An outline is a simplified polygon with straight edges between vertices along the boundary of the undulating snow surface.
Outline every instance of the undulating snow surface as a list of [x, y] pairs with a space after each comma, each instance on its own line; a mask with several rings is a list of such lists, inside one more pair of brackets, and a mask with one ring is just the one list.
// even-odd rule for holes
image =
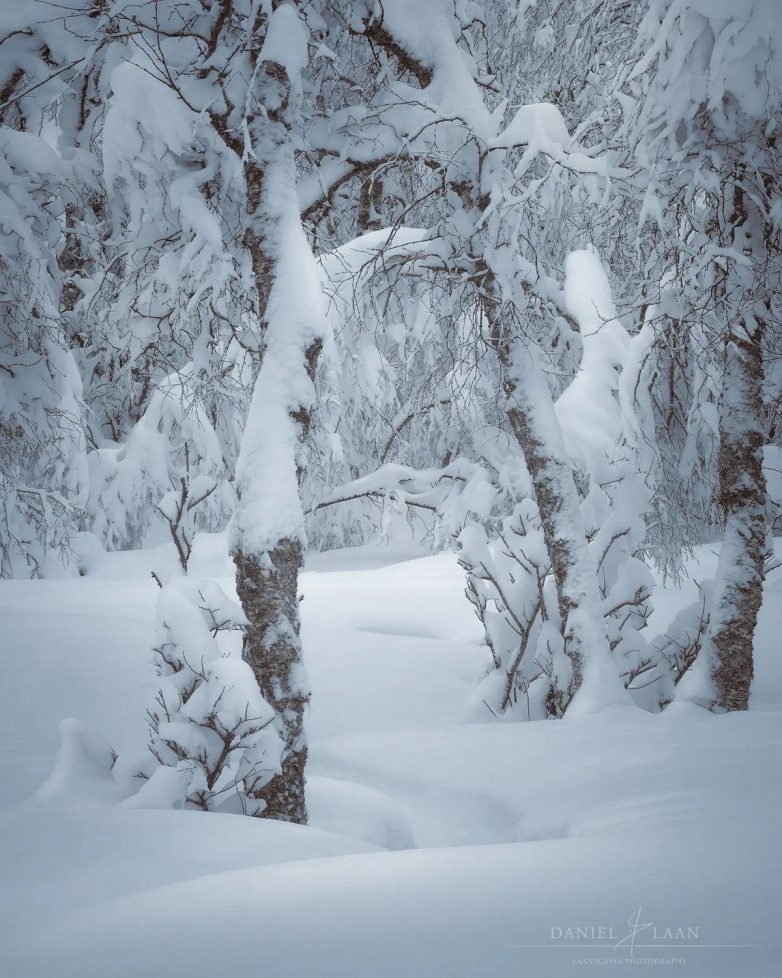
[[[781, 890], [777, 821], [782, 797], [782, 669], [777, 650], [782, 624], [782, 571], [770, 575], [758, 636], [757, 691], [750, 712], [719, 716], [677, 704], [656, 717], [628, 705], [578, 719], [529, 723], [495, 721], [474, 698], [488, 660], [455, 557], [396, 546], [313, 555], [302, 581], [303, 638], [313, 694], [310, 722], [309, 828], [222, 814], [118, 809], [84, 776], [80, 791], [31, 797], [50, 775], [58, 749], [58, 724], [75, 716], [121, 752], [144, 744], [144, 713], [155, 679], [149, 662], [157, 591], [148, 569], [176, 559], [172, 549], [101, 556], [84, 578], [0, 584], [2, 710], [0, 714], [1, 974], [13, 978], [267, 976], [271, 978], [412, 978], [647, 974], [671, 967], [677, 975], [769, 977], [782, 973], [777, 921]], [[223, 537], [200, 536], [192, 559], [196, 574], [215, 575], [230, 594], [233, 588]], [[662, 627], [696, 596], [693, 582], [658, 593], [654, 627]], [[695, 578], [712, 574], [717, 554], [706, 546], [690, 569]]]

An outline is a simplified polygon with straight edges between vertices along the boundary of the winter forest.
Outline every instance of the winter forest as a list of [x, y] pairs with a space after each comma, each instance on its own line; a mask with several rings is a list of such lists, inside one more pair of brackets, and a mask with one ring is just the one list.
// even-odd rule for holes
[[776, 0], [0, 0], [0, 972], [10, 978], [214, 978], [557, 978], [636, 974], [770, 978], [782, 974], [778, 819], [782, 786], [782, 11]]

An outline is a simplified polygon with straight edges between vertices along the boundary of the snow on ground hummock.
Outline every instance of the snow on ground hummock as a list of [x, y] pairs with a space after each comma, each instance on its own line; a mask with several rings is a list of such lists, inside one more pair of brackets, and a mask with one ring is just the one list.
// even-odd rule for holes
[[[111, 976], [333, 978], [650, 974], [671, 967], [679, 975], [767, 977], [782, 973], [776, 918], [782, 888], [776, 825], [781, 786], [782, 688], [777, 637], [782, 630], [782, 572], [771, 574], [759, 629], [756, 685], [749, 713], [713, 716], [691, 706], [676, 706], [659, 717], [620, 707], [584, 719], [530, 723], [479, 722], [472, 694], [487, 662], [454, 555], [423, 556], [412, 548], [362, 548], [312, 556], [302, 580], [303, 635], [312, 688], [309, 828], [219, 814], [115, 809], [76, 791], [64, 807], [28, 800], [53, 769], [61, 718], [75, 715], [122, 751], [144, 737], [143, 709], [152, 689], [149, 648], [157, 590], [147, 574], [169, 556], [166, 550], [104, 556], [86, 578], [0, 584], [2, 710], [0, 714], [0, 973], [14, 978]], [[220, 537], [202, 537], [195, 551], [199, 577], [212, 572], [230, 589], [230, 567]], [[551, 937], [569, 927], [614, 928], [610, 949], [577, 949]], [[661, 627], [694, 598], [694, 583], [659, 595], [656, 623]], [[693, 576], [707, 576], [716, 557], [713, 547], [700, 549]], [[629, 919], [648, 924], [628, 949]], [[669, 946], [682, 927], [684, 948]]]

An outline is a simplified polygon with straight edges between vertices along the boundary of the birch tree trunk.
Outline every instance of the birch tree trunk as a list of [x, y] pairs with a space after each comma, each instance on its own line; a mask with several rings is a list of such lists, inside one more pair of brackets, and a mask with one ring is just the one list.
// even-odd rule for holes
[[[302, 660], [297, 588], [304, 547], [303, 517], [299, 493], [305, 462], [305, 445], [313, 403], [313, 378], [321, 345], [324, 320], [317, 269], [301, 223], [296, 187], [290, 78], [284, 65], [269, 61], [258, 68], [258, 101], [266, 111], [248, 122], [254, 155], [245, 161], [248, 221], [245, 238], [256, 282], [264, 349], [236, 470], [239, 502], [232, 526], [231, 549], [237, 571], [237, 591], [249, 623], [244, 634], [243, 657], [250, 664], [264, 698], [275, 708], [277, 729], [284, 743], [281, 771], [252, 794], [266, 803], [261, 816], [301, 823], [307, 822], [304, 772], [307, 755], [304, 716], [310, 693]], [[277, 7], [272, 17], [298, 18], [293, 6]]]
[[741, 162], [731, 169], [732, 179], [724, 184], [727, 192], [710, 225], [718, 246], [728, 247], [742, 259], [733, 260], [726, 274], [722, 265], [716, 267], [711, 287], [722, 347], [721, 386], [719, 409], [718, 498], [725, 517], [725, 530], [711, 604], [709, 625], [701, 652], [691, 671], [680, 684], [681, 697], [720, 710], [742, 710], [748, 707], [753, 671], [753, 639], [763, 595], [766, 536], [766, 487], [763, 469], [763, 421], [764, 342], [770, 295], [768, 250], [769, 228], [755, 200], [745, 166]]
[[726, 710], [747, 710], [753, 671], [753, 638], [762, 599], [766, 537], [766, 491], [763, 470], [762, 393], [763, 371], [762, 343], [764, 328], [762, 320], [753, 322], [741, 321], [728, 330], [724, 343], [723, 384], [720, 408], [719, 496], [726, 518], [725, 535], [721, 550], [707, 640], [712, 651], [713, 678], [718, 706]]
[[[763, 351], [767, 306], [767, 270], [769, 229], [751, 191], [745, 188], [746, 169], [740, 165], [736, 170], [729, 207], [728, 226], [733, 249], [743, 252], [747, 262], [736, 266], [726, 298], [727, 323], [723, 351], [723, 386], [720, 399], [719, 500], [726, 519], [725, 536], [721, 550], [707, 641], [711, 659], [717, 706], [727, 710], [747, 709], [753, 672], [753, 639], [763, 595], [766, 536], [766, 488], [763, 466], [764, 434], [762, 424], [764, 366]], [[731, 310], [730, 302], [740, 303], [740, 309]]]

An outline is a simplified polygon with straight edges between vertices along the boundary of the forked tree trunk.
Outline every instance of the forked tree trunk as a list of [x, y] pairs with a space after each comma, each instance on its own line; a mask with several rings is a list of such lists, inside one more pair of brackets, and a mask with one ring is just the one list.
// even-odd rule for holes
[[723, 386], [720, 408], [719, 495], [726, 518], [725, 536], [721, 551], [706, 643], [711, 653], [713, 675], [718, 707], [728, 710], [747, 709], [753, 672], [753, 637], [762, 600], [764, 558], [766, 541], [766, 490], [762, 464], [763, 460], [762, 401], [763, 363], [762, 349], [763, 325], [761, 321], [752, 323], [742, 322], [728, 332], [725, 340], [723, 370]]

